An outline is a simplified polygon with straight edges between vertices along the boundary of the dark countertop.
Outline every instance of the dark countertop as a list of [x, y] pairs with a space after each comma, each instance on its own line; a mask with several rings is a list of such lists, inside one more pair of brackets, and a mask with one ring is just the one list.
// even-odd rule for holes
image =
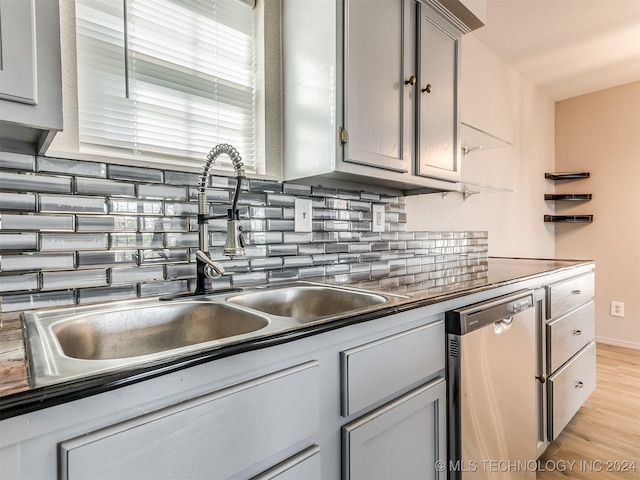
[[347, 286], [404, 296], [403, 301], [393, 307], [393, 311], [383, 307], [378, 311], [370, 312], [365, 315], [350, 315], [338, 320], [305, 326], [295, 331], [206, 351], [183, 358], [130, 368], [124, 371], [75, 380], [44, 387], [32, 387], [28, 379], [27, 357], [22, 336], [22, 322], [20, 312], [0, 314], [0, 419], [9, 417], [109, 390], [179, 369], [258, 348], [263, 348], [356, 323], [370, 320], [408, 309], [420, 307], [546, 275], [589, 265], [592, 261], [506, 258], [491, 257], [478, 263], [477, 273], [452, 278], [447, 284], [438, 285], [425, 274], [411, 272], [406, 270], [374, 272], [363, 275], [354, 274], [333, 276], [311, 280], [327, 284]]

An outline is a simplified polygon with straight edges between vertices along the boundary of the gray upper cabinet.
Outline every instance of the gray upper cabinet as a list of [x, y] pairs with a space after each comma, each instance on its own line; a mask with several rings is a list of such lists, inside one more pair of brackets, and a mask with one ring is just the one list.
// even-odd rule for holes
[[459, 78], [459, 56], [461, 32], [443, 20], [427, 5], [418, 4], [418, 42], [419, 47], [418, 66], [418, 92], [419, 98], [417, 112], [417, 147], [416, 170], [418, 175], [437, 178], [457, 182], [461, 180], [459, 136], [458, 105], [457, 95]]
[[62, 130], [62, 104], [60, 30], [58, 0], [0, 0], [0, 150], [24, 153], [43, 153], [51, 142], [56, 131]]
[[344, 113], [344, 123], [347, 135], [341, 139], [344, 143], [343, 160], [406, 174], [412, 170], [413, 110], [412, 105], [415, 92], [413, 85], [404, 83], [402, 79], [408, 79], [416, 73], [413, 64], [415, 43], [403, 40], [413, 32], [410, 12], [411, 2], [404, 1], [388, 2], [376, 2], [374, 8], [369, 0], [350, 0], [346, 5], [345, 21], [346, 25], [345, 48], [345, 85], [346, 107]]
[[436, 0], [422, 2], [411, 0], [357, 0], [309, 1], [283, 0], [282, 9], [284, 120], [284, 179], [306, 183], [338, 186], [377, 185], [379, 190], [410, 193], [425, 193], [459, 189], [460, 176], [457, 103], [459, 40], [466, 27]]

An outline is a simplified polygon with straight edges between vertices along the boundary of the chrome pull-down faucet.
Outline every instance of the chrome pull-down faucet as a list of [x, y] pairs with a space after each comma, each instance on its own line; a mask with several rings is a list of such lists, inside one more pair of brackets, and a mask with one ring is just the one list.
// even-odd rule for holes
[[210, 168], [221, 154], [227, 154], [232, 161], [236, 185], [231, 207], [227, 212], [227, 236], [223, 252], [227, 256], [232, 256], [244, 255], [245, 242], [240, 224], [238, 202], [242, 181], [246, 177], [241, 156], [235, 148], [228, 144], [219, 144], [210, 151], [206, 158], [199, 181], [198, 190], [198, 215], [199, 249], [196, 253], [196, 261], [197, 271], [195, 295], [201, 295], [207, 293], [206, 284], [206, 278], [216, 278], [221, 276], [224, 272], [222, 265], [212, 260], [209, 255], [208, 226], [208, 220], [220, 217], [210, 215], [205, 191]]

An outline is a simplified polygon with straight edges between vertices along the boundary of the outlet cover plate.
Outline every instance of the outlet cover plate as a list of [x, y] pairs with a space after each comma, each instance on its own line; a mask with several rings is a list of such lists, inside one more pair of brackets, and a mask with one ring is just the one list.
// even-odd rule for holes
[[296, 198], [294, 201], [294, 230], [297, 232], [312, 232], [312, 199], [306, 199]]
[[382, 204], [375, 204], [372, 206], [373, 210], [372, 232], [385, 232], [385, 206]]

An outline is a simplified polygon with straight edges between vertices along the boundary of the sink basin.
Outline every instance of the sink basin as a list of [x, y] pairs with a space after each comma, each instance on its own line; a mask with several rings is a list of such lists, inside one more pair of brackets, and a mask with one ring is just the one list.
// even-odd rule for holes
[[386, 298], [380, 295], [324, 286], [304, 285], [298, 285], [282, 288], [268, 289], [260, 292], [241, 294], [227, 298], [227, 302], [245, 307], [269, 314], [278, 316], [309, 320], [359, 310], [386, 302]]
[[198, 303], [192, 302], [133, 309], [125, 309], [80, 316], [57, 322], [50, 326], [64, 353], [68, 357], [91, 360], [117, 359], [150, 354], [253, 332], [268, 325], [268, 320], [256, 315], [220, 304]]
[[74, 307], [52, 311], [32, 312], [24, 313], [30, 364], [36, 385], [43, 385], [144, 363], [191, 353], [200, 350], [241, 341], [261, 335], [272, 327], [270, 319], [266, 315], [225, 304], [206, 301], [188, 301], [160, 302], [156, 301], [123, 302], [95, 307]]

